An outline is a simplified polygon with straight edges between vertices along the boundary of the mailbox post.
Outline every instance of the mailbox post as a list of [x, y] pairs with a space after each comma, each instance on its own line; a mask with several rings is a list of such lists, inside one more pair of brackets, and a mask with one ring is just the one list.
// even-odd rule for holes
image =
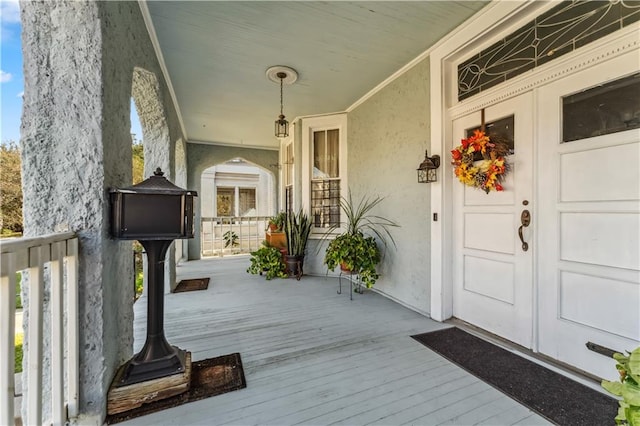
[[124, 386], [185, 372], [185, 351], [169, 344], [164, 333], [164, 263], [168, 248], [174, 239], [193, 238], [193, 199], [198, 193], [177, 187], [163, 177], [164, 174], [159, 167], [150, 178], [136, 185], [126, 188], [111, 190], [112, 223], [111, 229], [113, 238], [125, 240], [137, 240], [144, 246], [148, 259], [147, 281], [148, 285], [147, 330], [146, 341], [141, 351], [125, 364], [124, 371], [116, 386]]

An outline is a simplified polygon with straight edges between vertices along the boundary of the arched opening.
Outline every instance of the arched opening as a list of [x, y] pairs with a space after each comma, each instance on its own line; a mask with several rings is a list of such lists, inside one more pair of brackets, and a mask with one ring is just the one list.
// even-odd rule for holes
[[[158, 167], [162, 169], [166, 178], [173, 182], [174, 176], [174, 171], [171, 166], [173, 157], [175, 153], [170, 140], [168, 126], [159, 83], [156, 74], [135, 66], [132, 77], [131, 95], [133, 102], [132, 111], [135, 110], [139, 119], [141, 135], [143, 142], [142, 146], [143, 156], [143, 177], [146, 178], [152, 175], [154, 170]], [[175, 285], [175, 249], [169, 249], [165, 264], [165, 294]]]
[[256, 250], [264, 239], [264, 233], [268, 220], [275, 212], [276, 201], [275, 194], [275, 179], [273, 173], [240, 157], [236, 157], [205, 169], [202, 173], [199, 197], [201, 218], [201, 256], [222, 256], [232, 254], [244, 254]]
[[[135, 184], [139, 183], [145, 179], [144, 170], [144, 147], [142, 131], [142, 127], [133, 97], [132, 96], [130, 104], [130, 114], [131, 128], [130, 132], [132, 141], [131, 149], [132, 153], [132, 183]], [[138, 241], [134, 241], [132, 245], [134, 270], [134, 287], [135, 291], [134, 298], [136, 300], [141, 296], [144, 288], [144, 279], [143, 250], [142, 246]]]

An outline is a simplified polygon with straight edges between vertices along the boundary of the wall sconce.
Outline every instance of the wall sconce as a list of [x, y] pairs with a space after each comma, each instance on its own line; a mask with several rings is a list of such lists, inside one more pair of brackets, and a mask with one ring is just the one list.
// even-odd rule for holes
[[429, 158], [427, 151], [425, 151], [425, 157], [424, 161], [420, 164], [417, 170], [418, 182], [421, 183], [431, 183], [437, 181], [437, 170], [440, 165], [440, 155], [435, 155]]

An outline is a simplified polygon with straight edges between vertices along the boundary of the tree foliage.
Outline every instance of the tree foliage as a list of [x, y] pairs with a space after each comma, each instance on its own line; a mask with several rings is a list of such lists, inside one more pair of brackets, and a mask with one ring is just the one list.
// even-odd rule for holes
[[132, 153], [132, 162], [133, 184], [141, 183], [144, 179], [144, 152], [143, 145], [141, 140], [137, 140], [133, 136]]
[[1, 212], [0, 225], [3, 232], [16, 232], [21, 233], [23, 230], [23, 209], [22, 211], [23, 200], [21, 182], [21, 165], [20, 150], [17, 144], [13, 140], [0, 145], [0, 208]]

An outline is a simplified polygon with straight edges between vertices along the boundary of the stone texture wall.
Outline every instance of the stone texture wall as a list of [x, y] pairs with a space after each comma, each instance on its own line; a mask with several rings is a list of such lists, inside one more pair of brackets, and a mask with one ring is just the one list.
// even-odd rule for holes
[[[21, 2], [25, 89], [22, 125], [23, 175], [25, 236], [35, 236], [66, 228], [76, 231], [80, 239], [80, 390], [81, 422], [101, 424], [105, 415], [106, 393], [117, 367], [132, 356], [132, 312], [133, 274], [130, 243], [110, 240], [108, 189], [131, 185], [130, 103], [134, 70], [140, 69], [157, 77], [154, 95], [163, 111], [160, 129], [159, 145], [149, 144], [149, 158], [171, 173], [175, 161], [173, 143], [183, 137], [137, 2], [56, 1], [52, 2]], [[138, 111], [144, 128], [146, 118], [144, 109]]]
[[[188, 189], [195, 190], [201, 193], [201, 176], [203, 171], [210, 167], [238, 157], [243, 159], [273, 173], [273, 180], [274, 184], [272, 190], [274, 200], [277, 200], [276, 188], [279, 188], [279, 176], [278, 169], [272, 166], [278, 163], [278, 151], [274, 150], [243, 148], [192, 143], [188, 145], [187, 153], [188, 175]], [[188, 256], [189, 260], [201, 259], [201, 240], [200, 236], [201, 230], [201, 212], [200, 201], [197, 197], [194, 208], [196, 213], [195, 218], [195, 238], [188, 240]], [[278, 201], [273, 204], [278, 206]]]
[[349, 185], [356, 199], [366, 195], [379, 195], [387, 198], [375, 213], [396, 221], [402, 226], [392, 230], [398, 249], [391, 247], [386, 251], [380, 270], [382, 275], [375, 287], [386, 294], [423, 312], [428, 312], [430, 308], [429, 266], [430, 258], [429, 231], [431, 218], [429, 217], [430, 199], [429, 185], [417, 183], [416, 167], [423, 161], [425, 149], [430, 145], [429, 74], [429, 60], [425, 59], [348, 114], [348, 173]]

